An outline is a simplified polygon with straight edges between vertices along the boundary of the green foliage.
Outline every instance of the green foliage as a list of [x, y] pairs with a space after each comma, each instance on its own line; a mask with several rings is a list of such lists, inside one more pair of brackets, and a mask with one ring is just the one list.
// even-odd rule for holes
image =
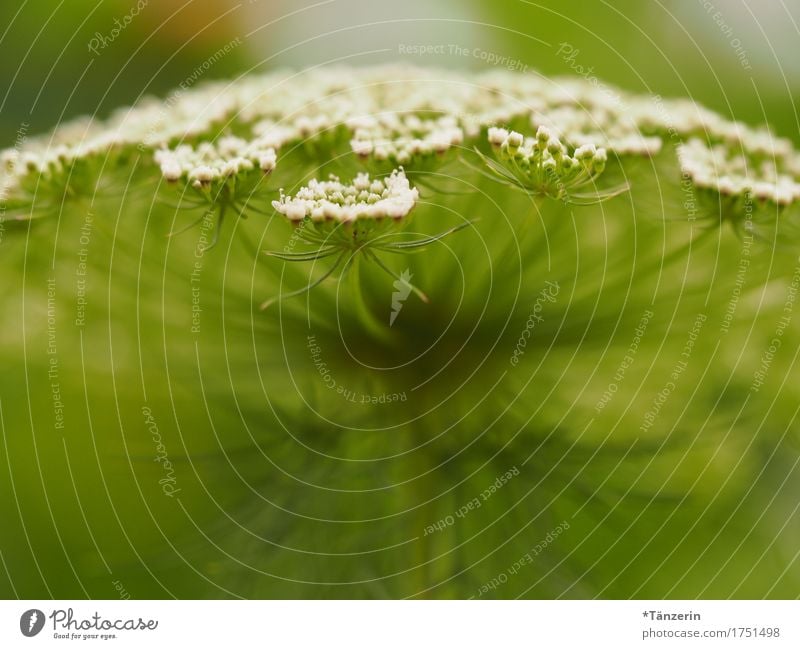
[[[795, 597], [800, 586], [795, 557], [798, 447], [795, 298], [800, 277], [793, 227], [795, 202], [754, 193], [769, 176], [777, 189], [797, 182], [796, 153], [726, 194], [717, 175], [690, 182], [680, 146], [712, 147], [724, 139], [724, 123], [703, 113], [711, 138], [697, 144], [698, 125], [681, 120], [691, 109], [676, 101], [667, 119], [635, 127], [641, 139], [625, 144], [563, 121], [556, 157], [597, 164], [579, 178], [599, 201], [569, 200], [577, 187], [550, 175], [507, 177], [515, 152], [493, 150], [490, 127], [535, 135], [531, 108], [582, 111], [597, 97], [576, 81], [579, 102], [525, 76], [488, 74], [446, 114], [441, 84], [460, 85], [451, 75], [409, 70], [403, 76], [381, 69], [343, 75], [311, 74], [285, 91], [274, 79], [246, 81], [201, 132], [184, 133], [179, 120], [140, 148], [152, 124], [97, 125], [58, 152], [39, 148], [11, 153], [2, 252], [7, 269], [23, 269], [4, 290], [2, 410], [5, 458], [3, 516], [9, 523], [1, 549], [12, 580], [2, 590], [23, 597], [113, 597], [114, 579], [135, 597]], [[400, 211], [387, 186], [359, 187], [362, 171], [384, 180], [401, 165], [410, 184]], [[363, 119], [393, 108], [417, 119], [365, 124]], [[756, 131], [746, 130], [730, 148], [755, 146]], [[746, 226], [754, 200], [762, 229]], [[261, 159], [271, 147], [278, 163], [265, 169]], [[363, 80], [387, 79], [365, 96]], [[284, 207], [300, 197], [303, 214]]]

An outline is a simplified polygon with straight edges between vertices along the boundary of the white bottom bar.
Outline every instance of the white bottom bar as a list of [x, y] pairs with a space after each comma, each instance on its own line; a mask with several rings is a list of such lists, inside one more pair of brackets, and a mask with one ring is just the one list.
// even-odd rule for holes
[[111, 601], [0, 601], [0, 647], [69, 646], [160, 647], [212, 646], [239, 647], [303, 647], [391, 649], [433, 647], [610, 647], [685, 646], [800, 647], [800, 603], [791, 601], [296, 601]]

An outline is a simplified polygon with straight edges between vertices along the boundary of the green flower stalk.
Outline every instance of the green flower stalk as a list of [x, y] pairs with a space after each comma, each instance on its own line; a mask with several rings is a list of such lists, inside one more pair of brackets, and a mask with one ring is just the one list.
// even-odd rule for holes
[[[316, 250], [301, 252], [277, 252], [265, 251], [267, 255], [287, 261], [314, 261], [335, 255], [335, 260], [331, 268], [317, 280], [305, 288], [281, 297], [291, 297], [305, 293], [326, 279], [341, 265], [347, 270], [360, 257], [372, 262], [394, 279], [406, 283], [423, 302], [428, 303], [429, 299], [421, 290], [396, 274], [378, 257], [379, 253], [402, 253], [423, 248], [468, 225], [466, 223], [434, 236], [411, 239], [398, 239], [403, 224], [418, 200], [418, 191], [411, 186], [401, 168], [384, 179], [371, 179], [367, 173], [360, 173], [351, 184], [344, 184], [335, 176], [324, 182], [313, 180], [292, 198], [283, 195], [273, 203], [274, 210], [294, 222], [302, 222], [303, 231], [300, 236], [305, 243], [319, 246]], [[275, 300], [270, 300], [261, 305], [263, 310]]]

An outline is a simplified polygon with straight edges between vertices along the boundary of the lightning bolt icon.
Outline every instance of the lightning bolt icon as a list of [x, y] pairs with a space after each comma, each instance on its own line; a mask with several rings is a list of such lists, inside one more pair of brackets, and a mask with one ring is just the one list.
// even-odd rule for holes
[[404, 302], [408, 297], [412, 289], [410, 282], [413, 276], [407, 268], [393, 284], [393, 286], [396, 290], [392, 295], [392, 311], [390, 315], [390, 325], [391, 327], [399, 314]]
[[33, 631], [32, 630], [38, 619], [37, 611], [36, 613], [35, 611], [31, 613], [29, 620], [29, 631]]

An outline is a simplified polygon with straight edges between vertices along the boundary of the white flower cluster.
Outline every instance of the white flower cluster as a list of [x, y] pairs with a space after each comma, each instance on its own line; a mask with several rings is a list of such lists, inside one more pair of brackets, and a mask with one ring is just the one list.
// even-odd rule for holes
[[[303, 139], [303, 133], [308, 133], [305, 137], [309, 137], [312, 133], [309, 122], [305, 120], [298, 120], [300, 124], [292, 124], [277, 122], [273, 120], [262, 120], [254, 125], [253, 132], [263, 146], [267, 146], [272, 148], [276, 151], [288, 143], [298, 141]], [[322, 126], [318, 120], [313, 121], [319, 125]], [[313, 133], [315, 135], [320, 131], [314, 130]]]
[[173, 93], [166, 101], [147, 97], [134, 107], [116, 110], [106, 121], [93, 118], [79, 118], [62, 124], [51, 134], [27, 138], [25, 146], [19, 149], [10, 149], [0, 152], [0, 163], [8, 185], [14, 186], [27, 174], [58, 174], [67, 171], [74, 162], [102, 159], [126, 147], [137, 147], [148, 150], [162, 146], [172, 140], [201, 136], [209, 131], [213, 124], [220, 123], [229, 116], [236, 106], [236, 98], [224, 92], [224, 84], [207, 84], [202, 87]]
[[[523, 128], [525, 123], [546, 127], [571, 151], [590, 144], [619, 156], [656, 154], [668, 141], [676, 145], [694, 137], [726, 148], [745, 157], [775, 155], [779, 160], [774, 173], [759, 164], [748, 168], [748, 182], [781, 185], [775, 196], [785, 200], [787, 183], [800, 179], [800, 157], [789, 141], [724, 118], [691, 102], [613, 92], [583, 79], [553, 79], [496, 69], [478, 74], [448, 70], [426, 69], [403, 65], [360, 68], [324, 67], [298, 73], [283, 71], [175, 91], [164, 103], [148, 99], [105, 120], [82, 120], [58, 128], [52, 136], [29, 138], [22, 148], [1, 153], [4, 163], [0, 180], [13, 191], [27, 175], [63, 173], [77, 160], [100, 159], [117, 150], [132, 146], [154, 154], [166, 177], [201, 184], [249, 170], [251, 164], [269, 171], [275, 153], [293, 144], [313, 141], [332, 155], [343, 154], [348, 140], [355, 155], [409, 166], [423, 160], [436, 160], [436, 154], [461, 145], [471, 149], [492, 126]], [[242, 139], [223, 152], [217, 138], [226, 125]], [[212, 150], [201, 141], [213, 141]]]
[[800, 183], [797, 179], [799, 170], [790, 164], [797, 161], [793, 159], [786, 160], [772, 148], [770, 153], [762, 148], [758, 154], [751, 150], [736, 150], [721, 143], [710, 147], [700, 140], [695, 138], [680, 146], [678, 152], [682, 173], [691, 179], [696, 186], [717, 191], [724, 196], [741, 196], [748, 195], [760, 200], [768, 200], [784, 207], [800, 199]]
[[537, 194], [563, 199], [567, 198], [572, 190], [592, 182], [604, 170], [607, 160], [606, 150], [590, 143], [579, 146], [570, 154], [568, 147], [546, 126], [539, 126], [535, 138], [526, 138], [518, 132], [493, 127], [488, 130], [488, 139], [500, 158], [522, 187]]
[[10, 181], [13, 176], [20, 177], [27, 174], [61, 173], [76, 161], [90, 159], [96, 156], [104, 156], [115, 147], [131, 144], [126, 137], [130, 135], [115, 119], [100, 128], [94, 120], [84, 118], [63, 124], [49, 139], [39, 136], [26, 139], [25, 146], [0, 151], [0, 165]]
[[427, 119], [412, 113], [403, 115], [392, 112], [387, 112], [378, 115], [355, 118], [348, 120], [347, 125], [353, 132], [353, 137], [350, 143], [353, 151], [362, 158], [372, 156], [377, 160], [390, 160], [399, 164], [409, 164], [414, 158], [443, 154], [452, 147], [459, 145], [464, 141], [464, 132], [454, 116], [445, 116], [432, 119]]
[[217, 143], [204, 142], [195, 147], [188, 145], [181, 145], [174, 149], [163, 149], [155, 152], [155, 160], [159, 164], [164, 178], [172, 183], [184, 177], [196, 188], [205, 187], [218, 180], [225, 180], [240, 173], [252, 170], [257, 167], [266, 174], [275, 169], [277, 156], [274, 148], [267, 146], [258, 139], [250, 142], [237, 137], [222, 137]]
[[333, 220], [339, 222], [351, 222], [361, 218], [375, 219], [388, 218], [399, 219], [405, 217], [413, 208], [418, 198], [418, 191], [411, 186], [402, 169], [398, 169], [392, 172], [388, 177], [371, 179], [367, 173], [359, 173], [350, 185], [343, 183], [336, 177], [332, 175], [328, 181], [311, 180], [308, 185], [300, 189], [293, 198], [282, 194], [280, 199], [271, 203], [276, 211], [293, 221], [300, 221], [308, 217], [315, 221]]

